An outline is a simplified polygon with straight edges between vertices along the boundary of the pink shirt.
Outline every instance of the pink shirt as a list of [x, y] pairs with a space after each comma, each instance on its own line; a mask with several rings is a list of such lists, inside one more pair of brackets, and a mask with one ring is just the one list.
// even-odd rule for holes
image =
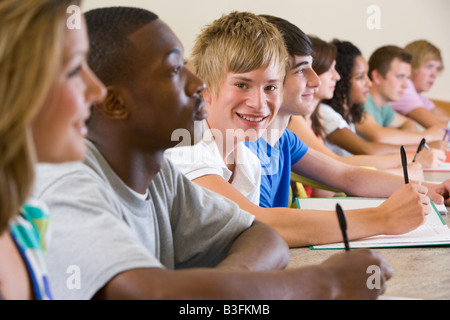
[[404, 92], [400, 100], [393, 102], [389, 102], [393, 109], [403, 115], [407, 115], [409, 113], [413, 110], [419, 107], [423, 107], [428, 110], [432, 110], [435, 106], [435, 104], [421, 94], [417, 92], [411, 79], [408, 79], [408, 87]]

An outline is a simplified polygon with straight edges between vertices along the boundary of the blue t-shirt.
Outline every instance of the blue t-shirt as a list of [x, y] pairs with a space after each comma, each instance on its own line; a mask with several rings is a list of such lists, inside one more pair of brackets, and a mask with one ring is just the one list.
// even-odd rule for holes
[[292, 131], [286, 129], [281, 137], [273, 148], [262, 138], [258, 139], [257, 141], [244, 143], [253, 153], [257, 155], [261, 163], [262, 170], [261, 174], [260, 199], [260, 206], [265, 208], [278, 207], [289, 207], [290, 184], [291, 172], [291, 166], [297, 162], [305, 155], [308, 150], [308, 146], [301, 141]]

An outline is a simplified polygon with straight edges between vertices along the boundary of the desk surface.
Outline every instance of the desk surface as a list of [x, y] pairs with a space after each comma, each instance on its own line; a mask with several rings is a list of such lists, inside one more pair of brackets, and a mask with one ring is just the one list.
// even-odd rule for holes
[[[381, 255], [385, 260], [394, 270], [394, 276], [388, 281], [385, 295], [399, 297], [425, 299], [450, 299], [450, 247], [418, 247], [414, 248], [397, 248], [373, 249], [373, 251]], [[335, 253], [342, 251], [338, 250], [311, 250], [307, 248], [290, 249], [291, 256], [288, 268], [319, 264]], [[450, 178], [450, 173], [425, 173], [425, 181], [441, 181]], [[450, 220], [448, 216], [442, 216], [447, 224], [450, 225]]]

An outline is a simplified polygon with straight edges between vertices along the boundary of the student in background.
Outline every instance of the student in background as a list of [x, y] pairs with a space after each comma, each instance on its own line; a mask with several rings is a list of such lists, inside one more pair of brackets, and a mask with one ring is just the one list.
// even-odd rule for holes
[[410, 43], [405, 46], [405, 50], [409, 52], [412, 56], [411, 66], [412, 68], [411, 77], [407, 82], [407, 87], [400, 99], [390, 103], [394, 110], [414, 120], [425, 128], [436, 126], [443, 128], [447, 128], [448, 121], [450, 120], [450, 111], [435, 105], [430, 99], [426, 98], [423, 94], [431, 89], [437, 77], [442, 71], [444, 67], [440, 50], [431, 43], [425, 40], [418, 40]]
[[[293, 171], [319, 182], [343, 191], [350, 195], [381, 197], [391, 196], [386, 204], [374, 209], [348, 210], [349, 237], [354, 239], [380, 233], [381, 229], [391, 229], [387, 233], [402, 233], [421, 224], [425, 214], [429, 213], [428, 198], [425, 189], [415, 183], [405, 186], [402, 177], [343, 164], [307, 147], [286, 127], [292, 114], [300, 114], [310, 108], [314, 92], [319, 84], [319, 79], [311, 67], [312, 59], [312, 49], [308, 38], [299, 28], [283, 19], [268, 16], [258, 17], [248, 13], [237, 13], [237, 15], [252, 20], [252, 23], [241, 23], [230, 15], [217, 20], [205, 28], [196, 41], [193, 52], [193, 61], [198, 75], [207, 79], [207, 89], [203, 92], [208, 113], [207, 128], [200, 143], [193, 146], [179, 146], [167, 151], [170, 158], [188, 178], [200, 185], [232, 199], [243, 209], [253, 214], [258, 219], [274, 227], [291, 247], [295, 247], [336, 241], [340, 237], [335, 212], [327, 211], [294, 209], [288, 208], [291, 165]], [[265, 75], [267, 64], [253, 63], [260, 60], [254, 54], [264, 54], [266, 50], [255, 50], [253, 37], [248, 36], [249, 32], [260, 33], [259, 23], [270, 29], [267, 20], [282, 31], [284, 42], [289, 51], [289, 57], [283, 89], [276, 85], [277, 92], [282, 89], [283, 103], [278, 98], [274, 109], [279, 112], [268, 127], [262, 115], [273, 100], [274, 83]], [[220, 152], [226, 148], [234, 152], [245, 146], [241, 134], [257, 124], [259, 131], [253, 130], [253, 137], [265, 136], [253, 142], [248, 140], [261, 162], [251, 163], [242, 163], [242, 158], [232, 158], [235, 162], [227, 162], [229, 156]], [[262, 181], [254, 184], [232, 183], [251, 172], [258, 173], [262, 166], [263, 176], [253, 176], [245, 181]], [[260, 193], [259, 202], [253, 202], [245, 196], [249, 194], [248, 185]], [[383, 222], [405, 215], [403, 219], [387, 225]], [[239, 166], [259, 166], [243, 173]], [[259, 42], [260, 46], [272, 45], [274, 41], [267, 44]], [[408, 227], [403, 221], [411, 223]], [[411, 200], [418, 197], [423, 200]], [[230, 97], [234, 99], [231, 105]]]
[[[55, 166], [41, 165], [37, 195], [48, 200], [52, 213], [55, 245], [49, 247], [49, 270], [56, 280], [55, 297], [63, 299], [281, 299], [375, 298], [382, 292], [391, 272], [381, 258], [366, 250], [335, 255], [320, 265], [298, 269], [280, 270], [287, 265], [289, 252], [285, 243], [274, 230], [259, 222], [231, 201], [190, 182], [165, 159], [163, 150], [176, 144], [171, 138], [176, 129], [194, 134], [194, 121], [206, 118], [201, 95], [205, 87], [203, 82], [185, 67], [182, 44], [168, 26], [153, 13], [139, 8], [117, 7], [92, 10], [86, 13], [91, 45], [89, 63], [108, 87], [105, 102], [95, 104], [89, 124], [86, 161]], [[368, 290], [366, 268], [372, 264], [381, 267], [381, 290]], [[81, 271], [81, 286], [75, 290], [67, 286], [67, 267], [75, 264]]]
[[[403, 175], [403, 171], [401, 167], [401, 159], [398, 154], [398, 148], [395, 148], [392, 155], [362, 155], [340, 156], [330, 150], [325, 144], [324, 126], [322, 114], [319, 105], [323, 99], [330, 99], [333, 95], [336, 84], [341, 78], [335, 69], [336, 49], [334, 45], [313, 36], [309, 36], [314, 50], [314, 59], [312, 65], [313, 69], [318, 75], [322, 83], [314, 94], [313, 107], [310, 113], [302, 115], [293, 115], [290, 120], [288, 127], [293, 132], [304, 142], [311, 148], [315, 149], [333, 158], [348, 164], [372, 167], [385, 170], [394, 174]], [[411, 163], [414, 155], [410, 154], [408, 169], [409, 173], [417, 180], [423, 180], [423, 174], [422, 167], [419, 163], [427, 167], [434, 165], [431, 152], [420, 152], [416, 163]], [[347, 133], [352, 136], [356, 140], [363, 138], [352, 132]], [[342, 130], [350, 130], [348, 127]], [[342, 119], [339, 115], [338, 119]]]
[[30, 1], [1, 1], [0, 7], [0, 109], [0, 297], [7, 299], [52, 299], [44, 255], [48, 214], [45, 205], [30, 195], [34, 179], [35, 161], [56, 163], [83, 159], [85, 152], [84, 137], [86, 130], [84, 123], [89, 114], [89, 105], [94, 102], [103, 98], [104, 88], [88, 67], [85, 58], [88, 48], [85, 25], [80, 29], [69, 30], [66, 26], [66, 22], [70, 15], [65, 12], [70, 5], [80, 5], [80, 1], [28, 0]]
[[[445, 132], [441, 127], [429, 127], [428, 129], [419, 131], [415, 122], [408, 118], [394, 111], [388, 102], [400, 99], [404, 91], [407, 87], [407, 81], [410, 75], [411, 64], [410, 66], [411, 56], [405, 49], [390, 45], [381, 47], [374, 51], [369, 60], [369, 76], [372, 82], [368, 99], [364, 104], [364, 115], [359, 123], [355, 124], [357, 132], [369, 141], [374, 141], [399, 145], [406, 144], [418, 144], [423, 137], [429, 143], [433, 141], [441, 142]], [[440, 150], [440, 160], [445, 162], [445, 152]]]
[[[372, 83], [368, 75], [368, 63], [362, 55], [361, 51], [349, 41], [341, 41], [336, 39], [331, 42], [337, 47], [336, 69], [342, 79], [336, 83], [334, 94], [332, 98], [323, 100], [320, 107], [322, 113], [326, 139], [326, 145], [334, 152], [339, 155], [344, 156], [355, 154], [388, 154], [398, 152], [400, 145], [388, 144], [383, 144], [368, 141], [364, 139], [355, 139], [355, 134], [349, 134], [349, 130], [342, 130], [348, 128], [356, 134], [355, 124], [363, 120], [364, 112], [363, 105], [367, 101]], [[403, 144], [407, 151], [413, 152], [417, 151], [418, 143], [416, 144]], [[441, 149], [444, 144], [440, 141], [428, 142], [428, 145], [437, 149]]]

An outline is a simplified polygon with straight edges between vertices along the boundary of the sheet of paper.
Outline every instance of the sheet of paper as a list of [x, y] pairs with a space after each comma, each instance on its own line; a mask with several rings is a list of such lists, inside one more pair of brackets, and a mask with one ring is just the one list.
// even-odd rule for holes
[[426, 172], [449, 172], [450, 170], [450, 162], [446, 162], [437, 167], [423, 168], [423, 171]]
[[[426, 217], [424, 224], [418, 228], [405, 234], [399, 235], [383, 235], [371, 237], [359, 240], [350, 241], [350, 248], [366, 248], [387, 247], [422, 246], [448, 244], [450, 245], [450, 230], [440, 216], [437, 209]], [[355, 198], [348, 197], [344, 198], [307, 198], [297, 199], [299, 207], [303, 209], [335, 210], [336, 203], [340, 203], [344, 211], [354, 209], [369, 207], [375, 207], [381, 204], [386, 199], [377, 199]], [[313, 246], [314, 249], [333, 249], [344, 248], [344, 243], [335, 243], [325, 245]]]

